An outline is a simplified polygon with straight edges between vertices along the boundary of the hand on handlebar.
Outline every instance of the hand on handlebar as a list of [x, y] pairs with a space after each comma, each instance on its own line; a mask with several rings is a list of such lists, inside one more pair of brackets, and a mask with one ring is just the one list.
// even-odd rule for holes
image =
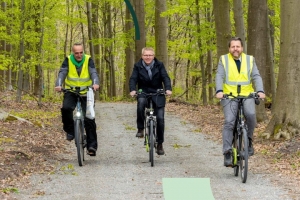
[[265, 95], [263, 92], [259, 92], [257, 93], [260, 99], [265, 99], [266, 96]]
[[166, 95], [170, 96], [171, 94], [172, 96], [172, 91], [170, 90], [166, 90]]
[[62, 87], [60, 86], [56, 86], [55, 89], [56, 92], [61, 92], [62, 91]]
[[216, 94], [216, 98], [221, 99], [224, 97], [224, 93], [223, 92], [219, 92]]
[[99, 85], [97, 84], [95, 84], [92, 86], [94, 91], [97, 91], [99, 89]]
[[130, 92], [130, 96], [133, 97], [137, 94], [135, 90], [134, 90]]

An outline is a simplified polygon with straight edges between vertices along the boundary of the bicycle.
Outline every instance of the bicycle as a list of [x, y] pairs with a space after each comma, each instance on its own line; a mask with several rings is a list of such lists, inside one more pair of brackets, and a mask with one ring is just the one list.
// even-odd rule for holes
[[77, 97], [77, 99], [76, 108], [74, 114], [74, 129], [75, 139], [75, 143], [77, 150], [77, 154], [78, 162], [79, 166], [83, 166], [84, 156], [84, 149], [87, 145], [86, 135], [84, 127], [84, 116], [82, 111], [81, 102], [81, 97], [80, 92], [88, 89], [88, 87], [82, 89], [79, 87], [74, 87], [76, 88], [66, 89], [62, 88], [63, 93], [70, 92], [74, 93]]
[[[238, 102], [238, 110], [236, 119], [233, 133], [232, 152], [232, 166], [234, 169], [234, 176], [238, 176], [239, 172], [240, 170], [240, 172], [242, 183], [245, 183], [247, 179], [248, 167], [248, 160], [249, 156], [248, 151], [249, 141], [247, 131], [248, 133], [248, 129], [245, 120], [246, 120], [244, 115], [243, 108], [243, 101], [247, 99], [254, 98], [255, 100], [255, 104], [259, 105], [259, 97], [257, 93], [252, 93], [248, 95], [250, 96], [234, 96], [231, 94], [224, 94], [224, 99], [229, 99], [229, 97], [233, 97], [234, 98], [230, 98], [232, 102], [234, 100]], [[240, 93], [239, 91], [238, 94]]]
[[157, 141], [156, 143], [157, 137], [156, 130], [156, 126], [157, 120], [156, 122], [156, 117], [154, 114], [154, 110], [152, 98], [153, 96], [164, 95], [165, 95], [165, 93], [163, 89], [158, 89], [156, 93], [144, 93], [140, 88], [137, 95], [143, 95], [148, 101], [148, 106], [146, 106], [145, 111], [145, 116], [144, 125], [145, 129], [144, 130], [145, 139], [144, 144], [146, 147], [146, 151], [149, 152], [149, 162], [151, 162], [151, 167], [155, 166], [154, 165], [154, 149], [158, 148], [157, 147]]

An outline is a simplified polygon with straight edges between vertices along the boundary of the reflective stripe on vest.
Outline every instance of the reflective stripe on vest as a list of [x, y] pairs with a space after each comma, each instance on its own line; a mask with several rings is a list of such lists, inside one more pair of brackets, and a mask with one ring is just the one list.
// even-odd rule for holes
[[[243, 96], [247, 96], [252, 92], [254, 91], [252, 85], [251, 80], [251, 76], [253, 65], [253, 56], [245, 55], [247, 54], [242, 53], [241, 56], [241, 62], [240, 71], [239, 73], [235, 62], [231, 54], [227, 54], [222, 56], [222, 61], [225, 71], [225, 78], [223, 86], [223, 93], [228, 94], [232, 93], [232, 95], [237, 96], [237, 85], [241, 85], [241, 92], [239, 95]], [[242, 62], [245, 61], [247, 62]]]
[[[89, 74], [88, 64], [90, 56], [89, 55], [85, 55], [85, 60], [82, 66], [80, 76], [78, 75], [76, 67], [72, 62], [70, 58], [70, 56], [68, 56], [68, 61], [69, 71], [65, 81], [67, 88], [71, 88], [80, 87], [81, 90], [87, 88], [85, 87], [90, 86], [92, 85], [92, 81]], [[85, 94], [87, 91], [88, 90], [80, 92], [81, 94]]]

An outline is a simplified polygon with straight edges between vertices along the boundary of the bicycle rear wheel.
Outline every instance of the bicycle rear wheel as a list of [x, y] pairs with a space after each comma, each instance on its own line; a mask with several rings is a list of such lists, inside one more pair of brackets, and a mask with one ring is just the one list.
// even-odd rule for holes
[[80, 118], [79, 120], [78, 118], [75, 122], [75, 139], [77, 150], [77, 154], [78, 162], [79, 166], [82, 166], [83, 165], [84, 157], [83, 140], [83, 130], [81, 122]]
[[150, 120], [149, 129], [149, 139], [150, 145], [149, 158], [151, 159], [149, 159], [151, 163], [151, 167], [155, 166], [154, 165], [154, 144], [155, 140], [154, 135], [154, 125], [153, 120]]
[[247, 179], [248, 167], [248, 139], [247, 132], [245, 128], [242, 128], [242, 132], [240, 136], [239, 134], [239, 147], [240, 163], [240, 167], [241, 179], [243, 183], [245, 183]]

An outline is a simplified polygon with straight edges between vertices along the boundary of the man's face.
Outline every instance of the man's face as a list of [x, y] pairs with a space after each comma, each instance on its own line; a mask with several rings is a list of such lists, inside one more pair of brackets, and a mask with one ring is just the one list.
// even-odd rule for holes
[[149, 65], [154, 59], [154, 52], [150, 50], [145, 50], [143, 53], [142, 58], [147, 65]]
[[82, 60], [83, 56], [83, 46], [81, 45], [74, 45], [72, 50], [75, 58], [76, 60], [77, 61], [81, 62], [80, 61]]
[[230, 54], [235, 58], [233, 59], [238, 59], [243, 51], [243, 48], [240, 41], [238, 40], [235, 41], [234, 39], [233, 41], [231, 41], [229, 49]]

